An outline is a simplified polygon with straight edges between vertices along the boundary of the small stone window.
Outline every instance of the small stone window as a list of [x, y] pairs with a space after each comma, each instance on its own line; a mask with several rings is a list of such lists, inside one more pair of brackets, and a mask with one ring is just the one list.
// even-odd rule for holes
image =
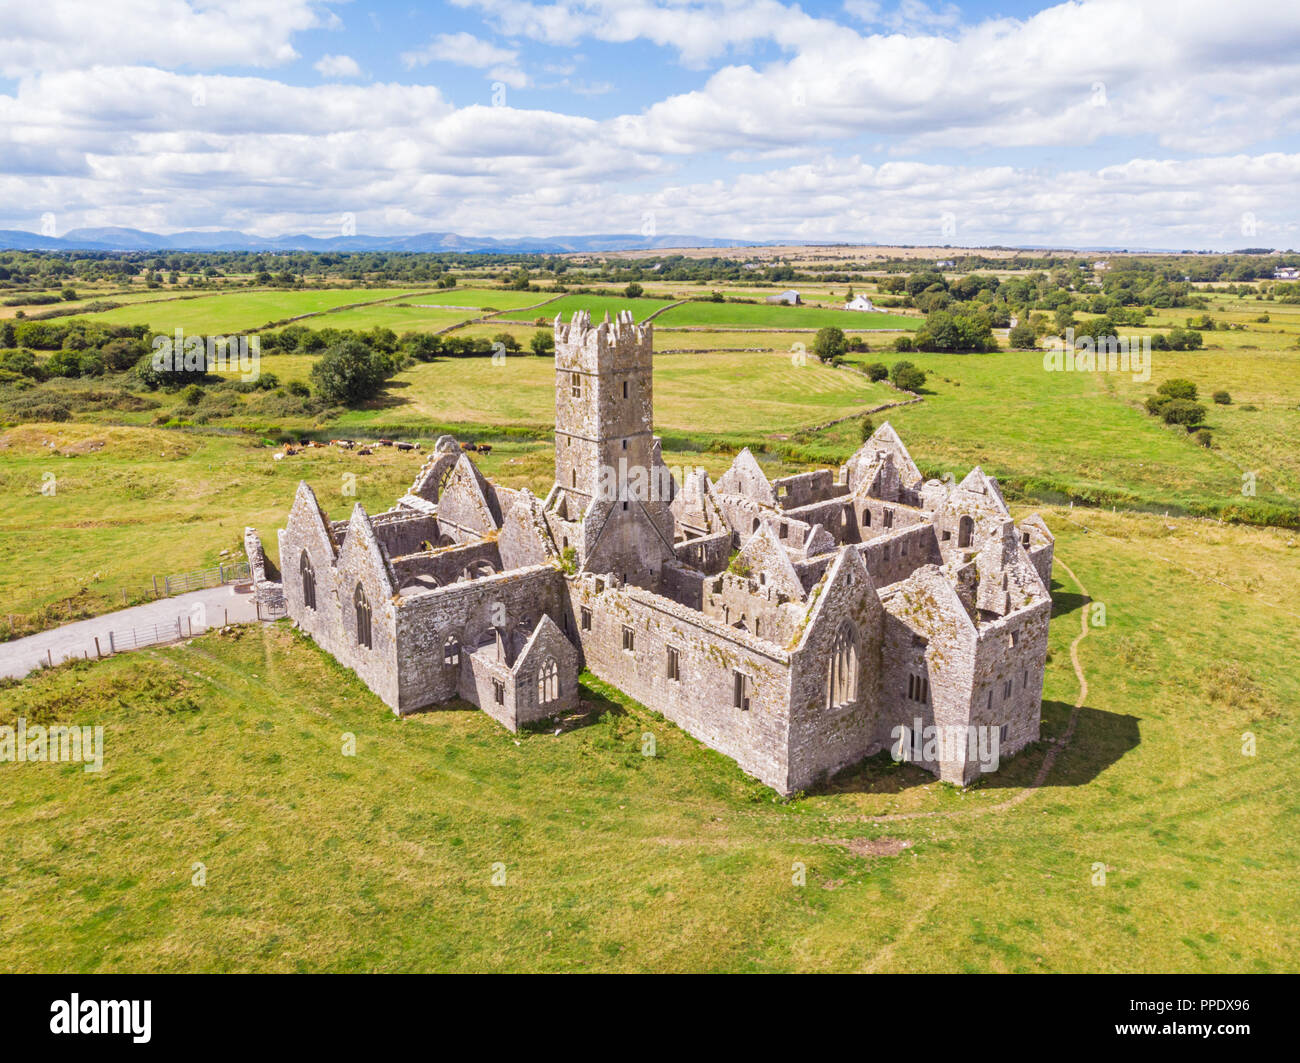
[[1004, 681], [1003, 688], [1003, 699], [1006, 700], [1011, 696], [1013, 683], [1009, 678], [1008, 680]]
[[630, 653], [634, 652], [635, 646], [635, 637], [633, 629], [627, 626], [623, 626], [622, 631], [622, 649], [626, 652]]
[[864, 508], [862, 512], [862, 525], [865, 527], [870, 527], [872, 522], [871, 513], [869, 509]]
[[680, 681], [680, 654], [678, 648], [669, 646], [667, 649], [667, 679], [674, 681]]
[[626, 400], [629, 396], [629, 386], [628, 381], [624, 380], [622, 384], [622, 397]]
[[889, 509], [885, 509], [883, 512], [883, 528], [891, 528], [893, 525], [893, 511]]
[[922, 703], [928, 702], [929, 689], [927, 676], [909, 674], [909, 680], [908, 699], [914, 701]]
[[747, 712], [750, 708], [752, 689], [752, 681], [750, 677], [737, 669], [733, 674], [733, 707]]
[[505, 687], [503, 682], [497, 679], [493, 679], [493, 692], [495, 704], [503, 706], [505, 701]]
[[573, 398], [581, 398], [582, 394], [582, 379], [580, 373], [575, 372], [571, 374], [571, 393]]
[[459, 640], [455, 635], [450, 635], [444, 643], [443, 652], [444, 666], [448, 668], [455, 668], [459, 666], [460, 662], [460, 654], [461, 646]]
[[1020, 637], [1020, 631], [1011, 631], [1008, 636], [1009, 642], [1009, 646], [1013, 648], [1019, 645]]
[[1000, 742], [1004, 744], [1007, 740], [1009, 735], [1009, 725], [1004, 724], [999, 727], [999, 734]]
[[580, 619], [581, 629], [585, 631], [591, 630], [592, 620], [592, 614], [590, 609], [586, 607], [581, 607], [580, 612]]

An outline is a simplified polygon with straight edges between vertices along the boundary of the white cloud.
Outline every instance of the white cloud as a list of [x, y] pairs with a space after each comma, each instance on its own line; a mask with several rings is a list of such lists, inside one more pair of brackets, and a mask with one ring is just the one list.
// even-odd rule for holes
[[353, 78], [361, 76], [361, 69], [354, 59], [346, 55], [325, 54], [312, 66], [325, 78]]
[[466, 32], [440, 34], [421, 49], [403, 53], [402, 60], [409, 67], [426, 65], [438, 61], [479, 68], [516, 63], [518, 56], [518, 51], [500, 47]]
[[77, 68], [107, 61], [116, 64], [146, 63], [168, 68], [212, 69], [225, 66], [267, 67], [282, 64], [298, 57], [290, 38], [302, 30], [337, 25], [337, 18], [324, 7], [322, 0], [277, 0], [276, 4], [206, 2], [199, 0], [43, 0], [33, 3], [9, 3], [4, 8], [4, 31], [0, 38], [0, 74], [15, 78], [39, 69]]

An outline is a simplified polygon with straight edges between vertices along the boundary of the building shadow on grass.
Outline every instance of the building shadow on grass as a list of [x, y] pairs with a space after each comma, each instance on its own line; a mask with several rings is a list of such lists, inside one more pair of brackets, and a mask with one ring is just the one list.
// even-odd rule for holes
[[[1049, 788], [1088, 785], [1141, 742], [1138, 717], [1085, 707], [1079, 709], [1075, 730], [1066, 746], [1060, 749], [1043, 786]], [[894, 761], [888, 749], [846, 768], [832, 778], [806, 791], [817, 796], [842, 793], [893, 794], [936, 781], [936, 776], [914, 764]], [[1020, 790], [1033, 784], [1047, 756], [1066, 729], [1073, 706], [1065, 702], [1045, 701], [1042, 706], [1042, 739], [999, 763], [998, 768], [982, 776], [967, 788]]]
[[1090, 600], [1084, 595], [1068, 591], [1064, 587], [1060, 582], [1053, 580], [1051, 589], [1052, 609], [1052, 619], [1072, 613], [1083, 607]]

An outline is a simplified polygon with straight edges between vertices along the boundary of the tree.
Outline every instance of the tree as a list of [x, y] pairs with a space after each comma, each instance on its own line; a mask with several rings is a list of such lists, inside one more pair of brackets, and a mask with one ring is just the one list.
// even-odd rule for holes
[[873, 434], [875, 429], [872, 417], [864, 415], [861, 420], [860, 427], [860, 440], [865, 443]]
[[1037, 345], [1036, 329], [1027, 322], [1020, 322], [1009, 331], [1009, 344], [1012, 349], [1034, 349]]
[[919, 391], [926, 381], [926, 373], [909, 361], [904, 360], [895, 363], [890, 372], [890, 378], [895, 387], [908, 391]]
[[889, 374], [889, 369], [885, 364], [877, 362], [866, 366], [865, 371], [870, 380], [875, 381], [879, 381], [888, 378]]
[[630, 299], [635, 299], [642, 296], [644, 289], [639, 283], [631, 282], [624, 288], [624, 295]]
[[351, 338], [331, 346], [316, 362], [310, 374], [315, 393], [328, 404], [354, 405], [376, 395], [387, 375], [388, 363], [373, 352], [362, 342]]
[[839, 327], [827, 326], [818, 330], [815, 338], [813, 347], [814, 353], [820, 361], [827, 362], [842, 356], [847, 348], [847, 344], [844, 332]]
[[554, 336], [552, 331], [544, 329], [539, 329], [530, 337], [529, 346], [533, 353], [538, 356], [546, 356], [554, 352]]

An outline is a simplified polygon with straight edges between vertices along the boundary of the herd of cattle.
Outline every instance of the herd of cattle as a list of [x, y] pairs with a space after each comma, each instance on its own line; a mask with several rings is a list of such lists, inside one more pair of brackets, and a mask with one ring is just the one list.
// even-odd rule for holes
[[[303, 440], [297, 445], [286, 445], [281, 452], [273, 456], [279, 461], [284, 456], [292, 456], [305, 449], [332, 446], [344, 450], [353, 451], [360, 455], [368, 455], [373, 453], [373, 447], [391, 447], [403, 451], [421, 451], [421, 444], [380, 438], [370, 443], [361, 442], [345, 439], [335, 439], [326, 444], [313, 440]], [[489, 454], [492, 450], [492, 445], [485, 443], [460, 442], [461, 451]]]

